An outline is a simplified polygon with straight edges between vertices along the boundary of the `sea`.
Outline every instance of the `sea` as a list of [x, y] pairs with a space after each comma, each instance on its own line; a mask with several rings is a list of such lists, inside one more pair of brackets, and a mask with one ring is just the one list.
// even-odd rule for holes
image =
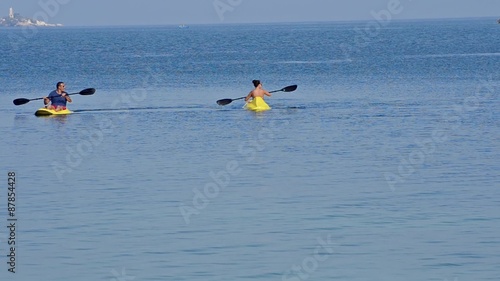
[[[500, 281], [500, 130], [499, 126], [500, 46], [500, 25], [492, 18], [463, 19], [211, 25], [30, 28], [0, 28], [0, 280], [101, 281], [211, 280], [218, 281], [254, 280], [445, 281]], [[70, 116], [36, 117], [33, 113], [44, 104], [39, 99], [55, 89], [57, 81], [64, 81], [72, 99]], [[297, 84], [294, 92], [277, 91], [265, 99], [273, 109], [259, 113], [243, 110], [244, 100], [236, 100], [222, 107], [215, 102], [220, 99], [246, 97], [257, 78], [269, 92]], [[16, 107], [12, 101], [19, 98], [34, 99]], [[94, 95], [79, 95], [86, 88], [96, 88]]]

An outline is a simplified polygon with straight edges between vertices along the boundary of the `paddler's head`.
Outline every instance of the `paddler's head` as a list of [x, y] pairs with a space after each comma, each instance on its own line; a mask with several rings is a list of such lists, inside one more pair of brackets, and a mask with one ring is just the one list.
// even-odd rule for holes
[[252, 82], [254, 86], [254, 87], [258, 87], [261, 83], [260, 80], [253, 80]]
[[57, 82], [56, 87], [56, 89], [60, 90], [64, 90], [65, 86], [64, 82]]

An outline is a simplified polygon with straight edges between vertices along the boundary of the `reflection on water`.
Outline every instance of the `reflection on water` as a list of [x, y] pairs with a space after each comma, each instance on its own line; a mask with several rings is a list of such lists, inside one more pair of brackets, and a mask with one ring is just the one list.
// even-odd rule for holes
[[65, 124], [68, 121], [69, 115], [49, 115], [45, 116], [37, 116], [37, 118], [49, 120], [53, 120], [53, 121], [61, 124]]

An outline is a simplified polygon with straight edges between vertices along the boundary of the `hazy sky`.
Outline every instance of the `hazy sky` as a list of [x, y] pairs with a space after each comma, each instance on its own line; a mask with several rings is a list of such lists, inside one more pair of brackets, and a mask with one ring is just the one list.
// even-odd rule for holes
[[373, 20], [375, 14], [385, 11], [389, 11], [392, 18], [397, 19], [473, 17], [500, 17], [500, 0], [0, 0], [0, 17], [7, 16], [9, 7], [13, 7], [15, 12], [27, 17], [46, 20], [50, 23], [60, 23], [69, 26], [106, 25], [142, 25], [220, 23], [277, 22], [317, 21]]

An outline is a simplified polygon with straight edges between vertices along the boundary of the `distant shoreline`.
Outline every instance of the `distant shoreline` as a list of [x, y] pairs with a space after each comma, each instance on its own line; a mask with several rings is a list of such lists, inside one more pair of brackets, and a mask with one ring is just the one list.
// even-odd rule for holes
[[[282, 22], [278, 21], [274, 22], [254, 22], [232, 23], [224, 22], [226, 23], [206, 23], [180, 24], [171, 23], [159, 24], [126, 24], [118, 25], [120, 24], [98, 25], [74, 25], [52, 24], [22, 17], [16, 14], [17, 18], [13, 18], [18, 20], [23, 19], [14, 25], [12, 22], [8, 23], [10, 19], [7, 17], [0, 18], [0, 28], [5, 27], [21, 28], [25, 26], [44, 27], [58, 27], [81, 28], [109, 28], [132, 27], [170, 27], [182, 29], [190, 29], [187, 27], [214, 26], [228, 26], [263, 25], [276, 25], [299, 24], [341, 24], [358, 23], [363, 24], [374, 20], [375, 19], [357, 20], [342, 20], [320, 21], [312, 21]], [[394, 19], [391, 21], [395, 23], [400, 22], [416, 22], [451, 21], [484, 20], [490, 20], [494, 23], [496, 22], [500, 24], [500, 19], [493, 17], [468, 17], [464, 18], [426, 18], [404, 19]]]
[[5, 17], [0, 18], [0, 27], [55, 27], [61, 27], [64, 25], [60, 24], [50, 24], [43, 21], [29, 18], [22, 16], [18, 13], [14, 13], [13, 8], [9, 8], [9, 15]]
[[[219, 26], [248, 26], [255, 25], [253, 26], [277, 25], [300, 24], [350, 24], [355, 23], [364, 24], [375, 20], [353, 20], [347, 21], [343, 20], [335, 21], [336, 20], [328, 21], [307, 21], [285, 22], [257, 22], [249, 23], [251, 22], [243, 23], [199, 23], [185, 24], [189, 27]], [[139, 27], [163, 27], [183, 29], [189, 30], [189, 28], [180, 28], [179, 24], [171, 23], [167, 23], [163, 24], [126, 24], [120, 25], [116, 24], [102, 25], [63, 25], [67, 28], [116, 28]], [[496, 22], [498, 18], [492, 17], [469, 17], [465, 18], [439, 18], [405, 19], [395, 19], [390, 22], [399, 23], [411, 22], [420, 23], [440, 21], [473, 21], [480, 20]]]
[[[209, 26], [235, 26], [242, 25], [240, 26], [249, 25], [276, 25], [299, 24], [343, 24], [358, 23], [363, 24], [368, 22], [375, 21], [375, 19], [364, 19], [360, 20], [339, 20], [317, 21], [303, 21], [291, 22], [281, 21], [259, 22], [243, 22], [239, 23], [235, 22], [225, 22], [203, 23], [186, 23], [185, 25], [190, 27]], [[465, 21], [472, 20], [470, 21], [480, 20], [489, 21], [493, 23], [497, 22], [498, 18], [489, 16], [487, 17], [476, 17], [454, 18], [425, 18], [403, 19], [394, 19], [390, 21], [395, 23], [402, 22], [416, 22], [414, 23], [423, 22], [421, 23], [437, 21]], [[98, 28], [103, 27], [103, 28], [126, 27], [174, 27], [179, 28], [179, 23], [162, 23], [154, 24], [148, 23], [150, 24], [106, 24], [84, 25], [63, 25], [66, 27], [79, 27]]]

